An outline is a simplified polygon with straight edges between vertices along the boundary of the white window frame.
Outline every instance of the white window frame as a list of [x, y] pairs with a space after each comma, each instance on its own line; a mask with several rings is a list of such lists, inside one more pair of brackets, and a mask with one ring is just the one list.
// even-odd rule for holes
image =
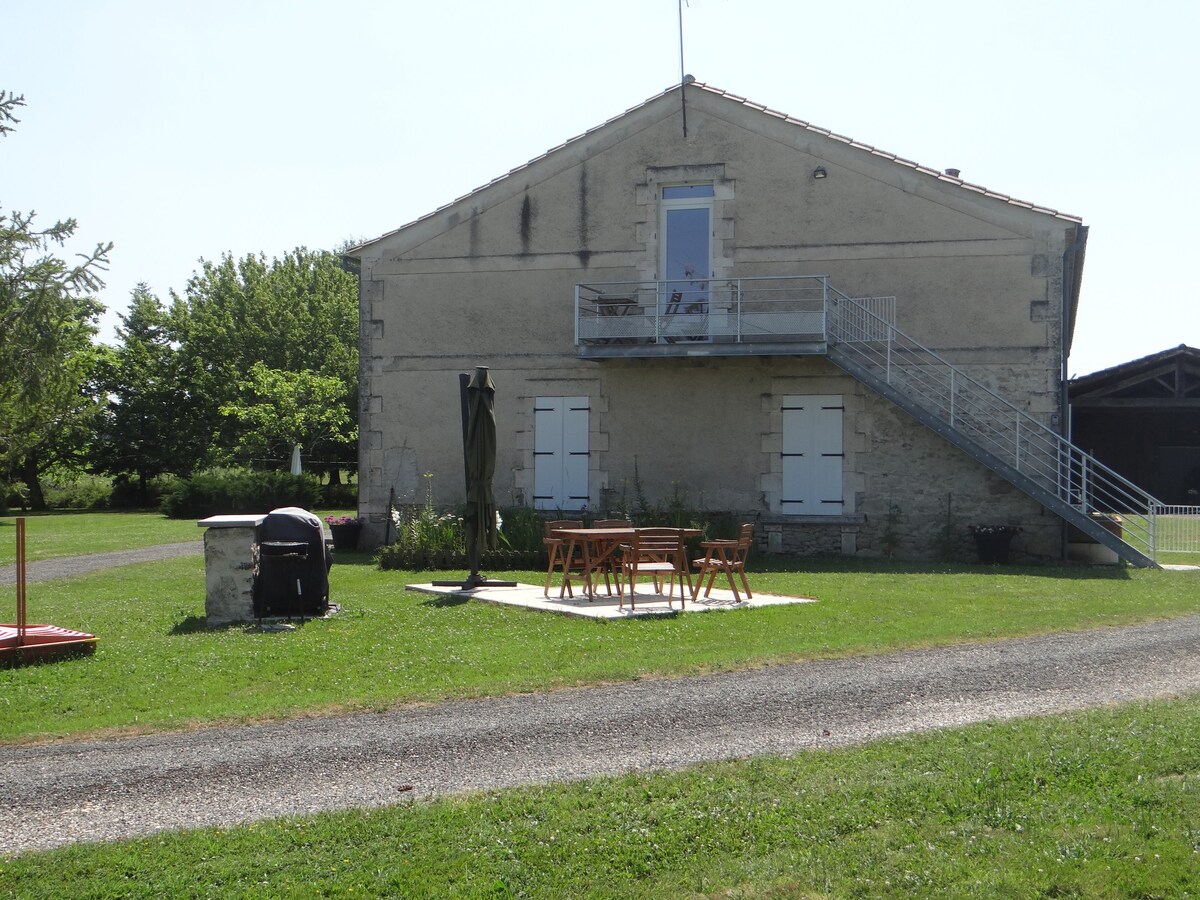
[[[715, 186], [710, 182], [697, 182], [697, 183], [661, 185], [659, 197], [659, 280], [668, 281], [667, 262], [668, 232], [667, 228], [668, 210], [705, 209], [708, 215], [707, 270], [697, 276], [705, 281], [713, 278], [715, 256], [714, 233]], [[706, 186], [713, 189], [713, 194], [706, 197], [673, 198], [669, 199], [664, 196], [667, 190], [673, 187], [691, 187], [694, 186]]]
[[[670, 339], [708, 340], [711, 287], [715, 264], [715, 243], [714, 226], [715, 204], [715, 186], [710, 180], [660, 185], [659, 193], [659, 220], [658, 279], [660, 284], [659, 315], [663, 317], [661, 327]], [[668, 271], [668, 249], [671, 243], [668, 229], [669, 213], [683, 210], [703, 210], [706, 214], [706, 234], [705, 257], [702, 268], [691, 276], [676, 276]], [[702, 187], [709, 188], [709, 196], [666, 198], [666, 193], [673, 188]]]

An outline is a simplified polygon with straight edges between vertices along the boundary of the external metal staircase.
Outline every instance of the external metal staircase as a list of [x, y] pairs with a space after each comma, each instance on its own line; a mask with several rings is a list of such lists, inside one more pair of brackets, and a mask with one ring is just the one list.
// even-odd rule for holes
[[828, 356], [834, 363], [1083, 532], [1135, 566], [1155, 567], [1156, 509], [1159, 501], [984, 385], [905, 334], [866, 305], [829, 287], [826, 304]]

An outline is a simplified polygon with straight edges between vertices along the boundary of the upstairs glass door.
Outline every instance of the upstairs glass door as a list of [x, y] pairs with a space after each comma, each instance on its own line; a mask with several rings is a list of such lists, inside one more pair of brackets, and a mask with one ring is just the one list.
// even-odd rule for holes
[[709, 280], [712, 275], [712, 226], [713, 186], [709, 184], [669, 186], [662, 189], [660, 260], [660, 316], [662, 320], [661, 332], [671, 337], [694, 339], [707, 339], [707, 316], [709, 308]]

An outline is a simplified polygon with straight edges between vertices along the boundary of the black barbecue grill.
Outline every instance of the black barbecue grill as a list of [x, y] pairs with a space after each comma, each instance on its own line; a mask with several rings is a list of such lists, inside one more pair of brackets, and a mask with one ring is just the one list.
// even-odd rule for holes
[[264, 519], [258, 528], [259, 548], [258, 568], [254, 582], [254, 604], [256, 617], [308, 617], [325, 615], [329, 606], [328, 572], [332, 562], [332, 554], [325, 542], [320, 518], [300, 508], [282, 508], [271, 511]]

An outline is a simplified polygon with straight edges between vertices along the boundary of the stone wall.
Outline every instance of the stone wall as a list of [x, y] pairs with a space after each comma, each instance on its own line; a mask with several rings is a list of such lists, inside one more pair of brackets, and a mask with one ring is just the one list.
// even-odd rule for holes
[[[832, 552], [931, 558], [948, 548], [965, 558], [972, 556], [968, 524], [1017, 524], [1021, 553], [1044, 558], [1055, 554], [1057, 522], [1032, 501], [819, 356], [707, 357], [699, 346], [695, 357], [581, 360], [574, 345], [575, 285], [657, 278], [660, 184], [695, 179], [714, 183], [714, 278], [828, 274], [834, 287], [856, 296], [895, 296], [899, 326], [1048, 425], [1058, 411], [1064, 250], [1074, 238], [1077, 222], [980, 193], [744, 106], [690, 91], [688, 137], [679, 130], [678, 102], [651, 102], [429, 216], [365, 246], [360, 257], [360, 514], [368, 519], [366, 543], [383, 539], [388, 502], [421, 503], [427, 472], [437, 505], [461, 503], [463, 486], [457, 373], [487, 364], [498, 389], [499, 450], [494, 490], [501, 505], [531, 503], [534, 467], [534, 399], [540, 395], [589, 397], [589, 510], [638, 481], [654, 503], [684, 489], [693, 507], [746, 511], [771, 527], [779, 552]], [[804, 392], [844, 397], [844, 522], [786, 521], [780, 514], [780, 397]], [[894, 508], [903, 527], [887, 527]], [[818, 163], [828, 177], [808, 177]]]

